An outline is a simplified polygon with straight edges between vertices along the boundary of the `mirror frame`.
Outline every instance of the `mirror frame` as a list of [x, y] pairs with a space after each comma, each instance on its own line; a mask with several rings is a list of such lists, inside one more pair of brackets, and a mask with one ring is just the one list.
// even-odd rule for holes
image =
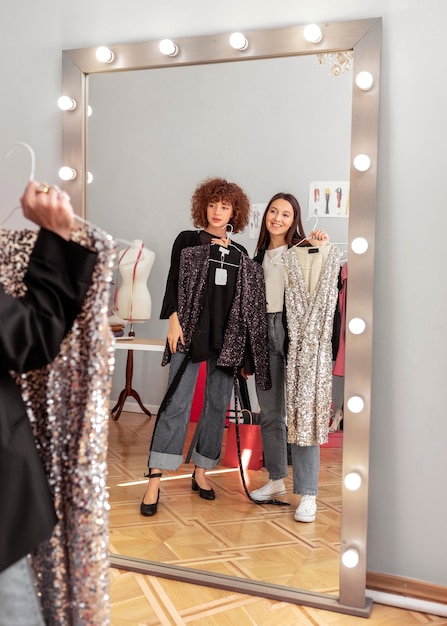
[[[371, 399], [373, 317], [373, 294], [379, 110], [380, 72], [382, 18], [356, 20], [319, 24], [323, 37], [318, 44], [308, 43], [304, 37], [305, 24], [279, 28], [243, 31], [250, 45], [244, 50], [233, 50], [229, 44], [229, 33], [175, 39], [179, 52], [175, 57], [163, 56], [158, 47], [158, 40], [109, 46], [115, 56], [111, 63], [101, 63], [95, 58], [96, 46], [62, 51], [62, 94], [72, 98], [78, 103], [74, 111], [64, 111], [62, 115], [62, 163], [76, 170], [76, 179], [62, 183], [80, 216], [85, 218], [87, 195], [87, 127], [88, 75], [99, 73], [263, 59], [349, 50], [354, 51], [350, 169], [349, 284], [346, 309], [347, 323], [353, 318], [362, 318], [367, 326], [362, 334], [354, 334], [346, 330], [342, 507], [341, 521], [339, 597], [250, 580], [112, 554], [110, 560], [111, 567], [252, 595], [365, 617], [369, 616], [373, 601], [366, 596], [366, 555]], [[355, 77], [361, 71], [370, 71], [374, 80], [372, 88], [365, 92], [356, 86]], [[352, 492], [345, 485], [345, 476], [354, 471], [361, 476], [361, 487]], [[371, 161], [369, 170], [361, 172], [354, 167], [354, 157], [359, 154], [367, 154]], [[367, 252], [361, 254], [351, 250], [351, 242], [358, 237], [364, 237], [368, 244]], [[353, 568], [343, 564], [343, 554], [350, 549], [358, 552], [358, 564]], [[348, 400], [357, 395], [364, 401], [360, 412], [350, 410]]]

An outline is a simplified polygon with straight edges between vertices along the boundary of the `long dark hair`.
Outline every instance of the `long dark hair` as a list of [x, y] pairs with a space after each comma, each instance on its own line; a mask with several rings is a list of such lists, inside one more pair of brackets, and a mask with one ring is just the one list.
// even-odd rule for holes
[[[280, 192], [271, 197], [263, 215], [260, 231], [255, 253], [258, 254], [261, 250], [265, 250], [268, 248], [270, 241], [270, 234], [267, 229], [266, 224], [266, 216], [272, 203], [279, 199], [283, 199], [289, 202], [293, 209], [294, 217], [293, 222], [286, 235], [287, 246], [290, 247], [297, 244], [306, 238], [301, 219], [301, 208], [297, 199], [292, 194]], [[308, 241], [304, 241], [302, 245], [308, 245]]]

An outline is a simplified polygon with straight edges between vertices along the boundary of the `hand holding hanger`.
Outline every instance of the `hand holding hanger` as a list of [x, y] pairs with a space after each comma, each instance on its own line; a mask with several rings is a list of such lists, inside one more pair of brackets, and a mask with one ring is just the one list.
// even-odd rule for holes
[[219, 238], [217, 237], [212, 238], [210, 243], [213, 244], [221, 245], [227, 248], [230, 244], [231, 246], [231, 241], [230, 236], [233, 231], [233, 227], [229, 222], [226, 226], [226, 237]]
[[30, 180], [20, 200], [24, 216], [39, 226], [48, 230], [52, 231], [65, 239], [69, 240], [74, 221], [74, 212], [71, 204], [69, 195], [65, 192], [60, 190], [56, 185], [49, 185], [45, 183], [38, 183]]
[[321, 230], [314, 230], [308, 235], [307, 239], [312, 246], [323, 246], [329, 244], [329, 236], [325, 231]]

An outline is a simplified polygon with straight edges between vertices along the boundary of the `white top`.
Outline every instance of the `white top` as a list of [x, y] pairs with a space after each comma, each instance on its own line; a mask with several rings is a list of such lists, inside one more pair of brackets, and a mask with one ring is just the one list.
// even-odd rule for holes
[[121, 284], [117, 293], [116, 306], [116, 312], [123, 319], [132, 322], [141, 322], [150, 319], [151, 315], [151, 297], [147, 285], [147, 280], [153, 265], [155, 258], [155, 253], [145, 247], [141, 240], [133, 240], [130, 247], [119, 252], [119, 270], [121, 278]]
[[266, 288], [267, 313], [275, 313], [283, 311], [284, 304], [285, 282], [285, 271], [284, 264], [281, 260], [281, 254], [287, 250], [287, 245], [284, 245], [271, 250], [266, 250], [262, 266], [263, 266]]

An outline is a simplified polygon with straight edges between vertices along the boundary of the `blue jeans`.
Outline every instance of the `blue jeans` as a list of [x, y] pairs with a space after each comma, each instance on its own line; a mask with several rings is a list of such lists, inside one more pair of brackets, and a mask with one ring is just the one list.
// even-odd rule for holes
[[45, 623], [42, 616], [41, 608], [34, 583], [34, 577], [27, 557], [21, 559], [0, 573], [0, 626], [44, 626]]
[[[157, 420], [155, 427], [148, 460], [148, 468], [175, 470], [179, 468], [183, 461], [183, 450], [190, 418], [190, 413], [196, 382], [201, 364], [189, 361], [177, 388], [166, 409]], [[198, 440], [191, 456], [191, 461], [200, 468], [213, 469], [218, 463], [220, 459], [225, 421], [228, 406], [230, 402], [234, 380], [232, 374], [216, 366], [217, 356], [213, 354], [207, 361], [207, 369], [203, 408], [199, 423], [200, 427]], [[168, 387], [185, 356], [178, 352], [172, 355], [168, 381]]]
[[264, 464], [271, 480], [278, 480], [287, 476], [288, 472], [287, 459], [287, 438], [285, 408], [285, 366], [284, 345], [285, 333], [282, 318], [282, 313], [267, 313], [269, 349], [269, 359], [272, 387], [268, 390], [262, 390], [256, 385], [257, 396], [261, 411], [261, 433], [264, 457]]
[[[285, 380], [286, 364], [284, 350], [285, 331], [282, 318], [282, 312], [267, 314], [269, 345], [269, 357], [272, 386], [270, 390], [264, 391], [257, 386], [257, 395], [261, 411], [261, 434], [263, 445], [264, 463], [271, 480], [276, 480], [286, 477], [288, 472], [287, 461], [287, 434], [285, 410]], [[320, 449], [319, 445], [304, 447], [291, 444], [293, 475], [293, 493], [302, 494], [316, 495], [317, 491], [320, 460]]]

